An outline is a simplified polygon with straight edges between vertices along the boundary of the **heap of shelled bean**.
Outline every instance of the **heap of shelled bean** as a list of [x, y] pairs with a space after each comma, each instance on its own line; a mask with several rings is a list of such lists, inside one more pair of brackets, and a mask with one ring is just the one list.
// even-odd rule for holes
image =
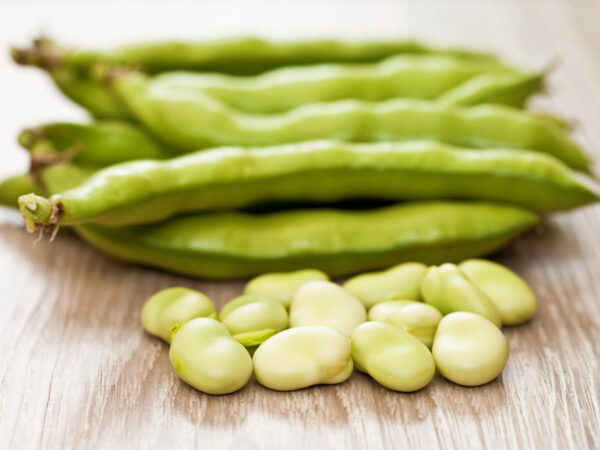
[[[559, 116], [526, 110], [527, 99], [543, 90], [545, 73], [532, 73], [511, 67], [493, 55], [461, 50], [432, 48], [410, 41], [349, 42], [329, 41], [274, 42], [245, 38], [201, 43], [161, 42], [102, 50], [68, 49], [41, 38], [25, 49], [12, 49], [15, 62], [43, 68], [66, 96], [90, 112], [90, 123], [48, 123], [21, 132], [18, 142], [32, 155], [30, 172], [0, 182], [0, 202], [20, 209], [30, 231], [70, 229], [95, 248], [120, 259], [203, 278], [236, 278], [311, 268], [335, 277], [417, 260], [421, 266], [461, 261], [493, 252], [540, 223], [540, 215], [579, 207], [600, 200], [587, 155], [570, 136], [570, 124]], [[379, 296], [373, 302], [356, 294], [362, 302], [360, 323], [385, 317], [430, 314], [405, 305], [379, 305], [383, 300], [425, 300], [444, 314], [461, 311], [479, 316], [448, 317], [444, 342], [454, 342], [456, 329], [481, 330], [482, 342], [494, 342], [498, 362], [488, 375], [496, 376], [504, 365], [506, 344], [496, 326], [527, 321], [536, 309], [532, 294], [517, 276], [492, 267], [491, 273], [514, 286], [523, 314], [516, 319], [500, 317], [506, 300], [494, 305], [457, 265], [443, 265], [418, 278], [416, 299]], [[335, 337], [329, 330], [299, 331], [303, 345], [319, 347], [340, 337], [342, 359], [334, 364], [339, 370], [314, 382], [339, 382], [351, 372], [347, 335], [352, 334], [352, 357], [356, 366], [370, 373], [362, 345], [381, 338], [403, 342], [405, 337], [366, 323]], [[146, 329], [170, 342], [172, 333], [181, 341], [236, 336], [229, 326], [197, 319], [211, 315], [186, 311], [187, 326], [163, 311], [170, 299], [145, 321]], [[273, 361], [280, 359], [276, 341], [294, 347], [295, 338], [267, 327], [267, 333], [260, 329], [238, 334], [238, 342], [250, 347], [265, 342], [255, 353], [254, 370], [262, 384], [278, 389], [301, 387], [307, 383], [269, 381]], [[323, 284], [308, 298], [352, 296], [351, 290]], [[173, 343], [171, 359], [180, 376], [189, 360], [172, 356], [188, 346]], [[398, 390], [416, 390], [423, 384], [397, 384], [398, 379], [381, 383]], [[445, 349], [436, 363], [441, 372], [444, 357], [452, 367], [454, 356]], [[490, 380], [483, 371], [483, 379], [459, 375], [466, 385]], [[216, 393], [231, 392], [233, 385], [210, 387], [201, 390]], [[316, 313], [314, 304], [307, 309], [308, 326]], [[247, 363], [234, 356], [234, 369]], [[338, 311], [353, 309], [341, 301]], [[422, 369], [433, 377], [434, 365]]]

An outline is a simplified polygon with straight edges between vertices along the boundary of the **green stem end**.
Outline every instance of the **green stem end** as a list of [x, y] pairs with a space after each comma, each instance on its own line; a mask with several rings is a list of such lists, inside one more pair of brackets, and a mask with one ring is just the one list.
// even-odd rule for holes
[[50, 227], [58, 224], [61, 215], [59, 205], [54, 204], [47, 198], [31, 193], [19, 197], [18, 202], [23, 217], [27, 222], [27, 228], [30, 232], [34, 231], [40, 227]]

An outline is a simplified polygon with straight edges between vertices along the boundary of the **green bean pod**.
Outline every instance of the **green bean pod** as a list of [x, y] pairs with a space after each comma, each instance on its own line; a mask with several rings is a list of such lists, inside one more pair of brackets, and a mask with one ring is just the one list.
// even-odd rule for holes
[[163, 159], [173, 156], [173, 152], [138, 126], [124, 122], [112, 121], [100, 121], [87, 124], [83, 124], [63, 122], [49, 123], [32, 128], [23, 130], [18, 137], [19, 144], [31, 153], [31, 162], [33, 169], [55, 164], [64, 161], [69, 161], [73, 164], [100, 168], [127, 161], [139, 159]]
[[30, 174], [21, 174], [6, 178], [0, 181], [0, 205], [17, 209], [19, 208], [18, 201], [19, 197], [28, 193], [34, 192], [45, 196], [45, 190], [38, 185]]
[[286, 211], [261, 215], [233, 212], [180, 216], [158, 224], [116, 228], [90, 224], [73, 227], [75, 231], [92, 246], [119, 259], [161, 268], [190, 276], [221, 279], [249, 277], [272, 271], [291, 271], [306, 267], [318, 269], [335, 276], [388, 267], [404, 261], [422, 261], [427, 264], [461, 260], [493, 252], [538, 223], [538, 218], [534, 213], [518, 208], [494, 204], [471, 202], [426, 202], [400, 205], [365, 211], [347, 211], [323, 209]]
[[22, 207], [24, 217], [34, 219], [40, 225], [70, 224], [93, 222], [109, 225], [125, 225], [155, 222], [179, 213], [238, 208], [270, 202], [299, 202], [330, 203], [347, 199], [405, 200], [454, 198], [494, 201], [514, 204], [543, 212], [565, 209], [596, 201], [600, 198], [596, 187], [556, 159], [539, 153], [509, 150], [475, 150], [459, 149], [432, 142], [416, 142], [357, 144], [330, 141], [317, 141], [256, 149], [224, 148], [201, 152], [165, 161], [136, 161], [111, 167], [97, 173], [79, 186], [46, 199], [38, 196], [23, 197], [24, 205], [35, 205], [36, 215], [29, 214], [27, 206]]
[[433, 139], [456, 145], [477, 148], [494, 148], [501, 147], [527, 149], [551, 154], [577, 170], [590, 171], [588, 158], [580, 147], [560, 128], [546, 119], [518, 109], [494, 105], [463, 107], [409, 99], [394, 99], [381, 102], [369, 102], [354, 100], [310, 104], [279, 114], [261, 115], [239, 112], [216, 99], [201, 92], [173, 88], [158, 80], [139, 73], [130, 72], [114, 80], [113, 89], [139, 120], [164, 141], [183, 150], [190, 150], [221, 145], [269, 145], [328, 138], [361, 142], [423, 139]]
[[82, 74], [67, 67], [58, 67], [56, 68], [48, 69], [48, 73], [54, 83], [64, 96], [85, 109], [96, 119], [111, 119], [132, 120], [134, 117], [126, 106], [114, 95], [109, 90], [106, 83], [94, 77]]
[[[208, 74], [189, 72], [168, 72], [157, 76], [154, 82], [163, 88], [192, 95], [196, 93], [206, 94], [239, 111], [260, 114], [269, 114], [283, 112], [309, 103], [328, 102], [345, 99], [358, 99], [372, 101], [379, 101], [395, 98], [435, 99], [441, 96], [454, 103], [475, 104], [482, 102], [495, 102], [494, 84], [501, 103], [505, 98], [509, 104], [519, 103], [504, 91], [511, 91], [510, 85], [514, 85], [515, 95], [522, 104], [526, 98], [540, 88], [544, 76], [539, 74], [531, 75], [487, 61], [471, 60], [445, 55], [399, 55], [372, 64], [325, 64], [306, 67], [288, 67], [249, 77], [239, 77], [222, 74]], [[523, 86], [523, 78], [537, 80]], [[472, 82], [481, 77], [481, 83]], [[462, 85], [472, 85], [466, 89]]]
[[544, 73], [529, 74], [510, 72], [495, 72], [493, 73], [484, 73], [470, 79], [439, 96], [436, 100], [443, 104], [467, 106], [488, 103], [502, 104], [519, 108], [524, 106], [530, 96], [544, 88]]
[[235, 37], [221, 40], [193, 42], [163, 41], [135, 44], [99, 50], [62, 48], [48, 39], [36, 39], [30, 48], [20, 49], [12, 48], [12, 59], [19, 64], [36, 66], [47, 69], [61, 66], [84, 73], [97, 64], [135, 67], [146, 72], [153, 73], [176, 70], [190, 70], [249, 75], [284, 66], [297, 65], [307, 65], [330, 62], [351, 63], [374, 62], [396, 54], [438, 54], [455, 56], [467, 60], [498, 61], [494, 56], [484, 53], [454, 49], [434, 48], [414, 41], [400, 40], [363, 41], [357, 42], [336, 40], [274, 41], [253, 37]]

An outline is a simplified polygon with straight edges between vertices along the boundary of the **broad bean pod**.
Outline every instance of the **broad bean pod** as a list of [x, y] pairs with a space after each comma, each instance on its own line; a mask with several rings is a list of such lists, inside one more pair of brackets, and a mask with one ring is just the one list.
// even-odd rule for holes
[[446, 103], [467, 105], [498, 102], [521, 106], [528, 97], [540, 89], [543, 83], [544, 74], [528, 74], [487, 61], [470, 60], [444, 55], [399, 55], [371, 64], [325, 64], [306, 67], [288, 67], [249, 77], [239, 77], [222, 74], [208, 74], [189, 72], [168, 72], [158, 75], [153, 82], [162, 89], [193, 95], [197, 93], [208, 95], [239, 111], [260, 114], [269, 114], [283, 112], [309, 103], [328, 102], [345, 99], [358, 99], [372, 101], [379, 101], [395, 98], [411, 98], [432, 100], [442, 97]]
[[13, 208], [18, 208], [18, 199], [19, 197], [28, 193], [35, 192], [39, 194], [45, 195], [44, 189], [37, 185], [33, 177], [29, 174], [22, 174], [16, 175], [4, 179], [0, 181], [0, 205], [1, 205]]
[[[136, 159], [165, 159], [182, 153], [168, 146], [150, 134], [142, 127], [129, 122], [110, 120], [101, 120], [88, 123], [78, 123], [64, 122], [48, 123], [22, 130], [18, 138], [19, 144], [32, 154], [32, 167], [47, 166], [65, 161], [69, 161], [75, 164], [100, 168]], [[571, 126], [568, 122], [558, 117], [547, 114], [537, 114], [538, 117], [566, 130]]]
[[374, 62], [396, 54], [439, 54], [450, 55], [470, 60], [497, 62], [497, 58], [487, 53], [431, 47], [417, 42], [404, 40], [370, 41], [355, 42], [338, 40], [272, 41], [255, 37], [235, 37], [227, 39], [199, 42], [163, 41], [126, 45], [102, 50], [62, 48], [49, 39], [36, 39], [30, 48], [21, 49], [13, 48], [12, 53], [13, 60], [20, 64], [37, 66], [46, 69], [66, 67], [79, 72], [86, 73], [95, 65], [124, 66], [135, 67], [149, 73], [153, 73], [176, 70], [187, 70], [217, 72], [236, 74], [255, 74], [279, 67], [293, 65], [306, 65], [330, 62], [352, 62], [357, 63]]
[[69, 161], [73, 164], [100, 168], [127, 161], [139, 159], [163, 159], [174, 156], [174, 153], [140, 127], [126, 122], [112, 121], [99, 121], [89, 124], [84, 124], [63, 122], [49, 123], [23, 130], [18, 137], [19, 144], [31, 153], [31, 164], [33, 169], [55, 164], [64, 161]]
[[[489, 103], [501, 104], [516, 107], [523, 107], [530, 96], [544, 88], [544, 73], [534, 74], [508, 72], [495, 72], [491, 73], [484, 73], [479, 76], [474, 77], [459, 85], [436, 98], [437, 101], [444, 104], [465, 106]], [[562, 128], [566, 127], [563, 121], [549, 114], [548, 119], [558, 124]]]
[[204, 93], [171, 88], [160, 81], [139, 73], [131, 72], [116, 78], [111, 86], [136, 117], [152, 132], [174, 147], [189, 150], [221, 145], [270, 145], [326, 138], [363, 142], [425, 139], [433, 139], [456, 145], [478, 148], [506, 147], [532, 150], [551, 154], [577, 170], [590, 171], [588, 157], [563, 129], [543, 118], [518, 109], [497, 105], [483, 105], [472, 107], [463, 107], [410, 99], [395, 99], [378, 102], [344, 100], [326, 103], [307, 104], [283, 113], [266, 115], [243, 113]]
[[99, 79], [82, 74], [67, 67], [57, 67], [48, 70], [48, 74], [56, 86], [62, 93], [66, 97], [89, 112], [91, 116], [97, 119], [110, 119], [133, 120], [134, 117], [126, 106], [121, 102], [117, 96], [113, 95], [107, 87], [106, 83]]
[[210, 278], [243, 278], [273, 271], [291, 271], [306, 267], [319, 269], [333, 276], [345, 275], [367, 270], [385, 268], [404, 261], [422, 261], [427, 264], [437, 264], [447, 261], [458, 261], [493, 252], [538, 223], [538, 218], [533, 212], [510, 206], [472, 202], [427, 202], [400, 205], [365, 211], [346, 211], [325, 209], [288, 211], [259, 215], [236, 212], [229, 212], [176, 217], [158, 224], [127, 227], [107, 227], [91, 224], [74, 226], [75, 231], [92, 246], [119, 259], [161, 268], [191, 276]]
[[137, 161], [114, 166], [97, 173], [79, 186], [46, 199], [38, 196], [26, 196], [21, 200], [24, 217], [42, 225], [71, 224], [93, 222], [109, 225], [123, 225], [155, 222], [179, 213], [238, 208], [268, 202], [303, 201], [325, 203], [354, 198], [396, 200], [455, 198], [496, 201], [515, 204], [543, 212], [561, 210], [596, 201], [599, 197], [597, 188], [556, 159], [539, 153], [509, 150], [471, 150], [454, 148], [433, 142], [416, 142], [357, 144], [332, 141], [318, 141], [257, 149], [224, 148], [201, 152], [165, 161]]

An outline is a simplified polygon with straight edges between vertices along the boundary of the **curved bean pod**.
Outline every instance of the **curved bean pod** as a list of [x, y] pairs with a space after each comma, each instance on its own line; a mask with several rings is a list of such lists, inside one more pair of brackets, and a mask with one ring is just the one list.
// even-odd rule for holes
[[[494, 102], [493, 84], [500, 84], [500, 99], [504, 90], [510, 91], [509, 83], [522, 83], [522, 79], [534, 77], [537, 82], [526, 86], [518, 85], [516, 94], [521, 101], [540, 88], [543, 75], [529, 75], [488, 61], [470, 60], [444, 55], [399, 55], [371, 64], [327, 64], [305, 67], [287, 67], [251, 77], [238, 77], [221, 74], [205, 74], [189, 72], [168, 72], [157, 76], [155, 81], [165, 88], [192, 94], [196, 92], [207, 94], [240, 111], [259, 114], [268, 114], [282, 112], [310, 103], [329, 102], [344, 99], [355, 99], [378, 101], [396, 98], [435, 99], [441, 96], [455, 103], [468, 104], [479, 104], [478, 97], [484, 102]], [[486, 74], [481, 82], [471, 88], [462, 88], [464, 83], [468, 84], [473, 79]], [[514, 99], [506, 98], [510, 104], [516, 103]]]
[[86, 72], [94, 65], [99, 64], [135, 67], [149, 73], [154, 73], [173, 70], [185, 70], [206, 71], [239, 74], [255, 74], [279, 67], [293, 65], [305, 65], [329, 62], [374, 62], [396, 54], [442, 54], [455, 56], [467, 59], [498, 61], [491, 54], [453, 49], [433, 48], [414, 41], [400, 40], [351, 42], [338, 40], [272, 41], [255, 37], [236, 37], [227, 39], [199, 42], [162, 41], [129, 45], [102, 50], [61, 48], [49, 39], [36, 39], [30, 48], [22, 49], [12, 49], [13, 60], [20, 64], [37, 66], [43, 68], [66, 67]]
[[[356, 144], [332, 141], [315, 141], [257, 149], [221, 148], [163, 161], [136, 161], [111, 167], [97, 173], [79, 186], [48, 198], [27, 196], [22, 199], [24, 217], [35, 220], [39, 225], [67, 225], [92, 221], [108, 225], [122, 225], [155, 222], [179, 213], [238, 208], [271, 202], [301, 202], [329, 203], [349, 199], [410, 200], [420, 199], [459, 198], [496, 201], [515, 204], [543, 212], [564, 209], [600, 200], [597, 188], [554, 158], [539, 153], [508, 150], [473, 150], [459, 149], [432, 142]], [[30, 205], [34, 205], [35, 214], [28, 213]]]
[[539, 92], [544, 86], [544, 74], [529, 74], [509, 72], [501, 72], [499, 73], [484, 73], [470, 79], [436, 98], [439, 102], [444, 104], [466, 106], [488, 103], [500, 104], [522, 108], [532, 93]]
[[538, 218], [534, 213], [518, 208], [493, 204], [470, 202], [434, 202], [405, 204], [368, 211], [302, 210], [256, 215], [233, 212], [176, 217], [160, 224], [117, 228], [88, 224], [74, 227], [75, 231], [92, 246], [119, 259], [161, 268], [191, 276], [222, 279], [248, 277], [276, 270], [290, 271], [305, 267], [313, 267], [335, 276], [388, 267], [400, 262], [418, 260], [428, 264], [456, 261], [493, 252], [538, 223]]
[[107, 87], [106, 83], [93, 77], [79, 73], [67, 67], [48, 68], [48, 73], [56, 86], [64, 95], [72, 101], [85, 109], [94, 117], [98, 119], [113, 119], [132, 120], [134, 117], [126, 106], [114, 95], [110, 91]]
[[99, 121], [89, 124], [83, 124], [62, 122], [50, 123], [22, 131], [19, 136], [19, 143], [31, 153], [31, 163], [34, 168], [47, 166], [66, 160], [78, 165], [97, 167], [104, 167], [126, 161], [140, 159], [164, 159], [174, 155], [167, 147], [148, 134], [145, 130], [138, 126], [124, 122], [112, 121]]
[[6, 178], [0, 181], [0, 205], [1, 205], [13, 208], [18, 208], [18, 198], [23, 195], [33, 192], [43, 195], [44, 191], [41, 187], [37, 185], [33, 178], [30, 174], [21, 174]]
[[[22, 147], [28, 150], [32, 155], [32, 165], [34, 169], [45, 167], [66, 161], [85, 166], [100, 168], [136, 159], [164, 159], [175, 156], [179, 153], [151, 135], [143, 128], [135, 124], [122, 121], [95, 121], [88, 124], [64, 122], [49, 123], [23, 130], [20, 134], [18, 140]], [[535, 114], [542, 119], [566, 131], [570, 131], [570, 124], [563, 119], [549, 114]]]
[[116, 79], [113, 84], [114, 89], [139, 120], [158, 136], [175, 147], [189, 150], [218, 145], [269, 145], [323, 138], [332, 138], [350, 141], [374, 141], [407, 140], [423, 138], [434, 139], [456, 145], [478, 148], [503, 147], [525, 149], [548, 153], [562, 160], [575, 169], [589, 171], [589, 162], [584, 152], [564, 131], [549, 121], [521, 110], [495, 105], [484, 105], [468, 108], [408, 99], [396, 99], [373, 103], [354, 100], [345, 100], [327, 103], [308, 104], [281, 114], [257, 115], [242, 113], [203, 93], [174, 89], [157, 80], [138, 73], [128, 73]]

